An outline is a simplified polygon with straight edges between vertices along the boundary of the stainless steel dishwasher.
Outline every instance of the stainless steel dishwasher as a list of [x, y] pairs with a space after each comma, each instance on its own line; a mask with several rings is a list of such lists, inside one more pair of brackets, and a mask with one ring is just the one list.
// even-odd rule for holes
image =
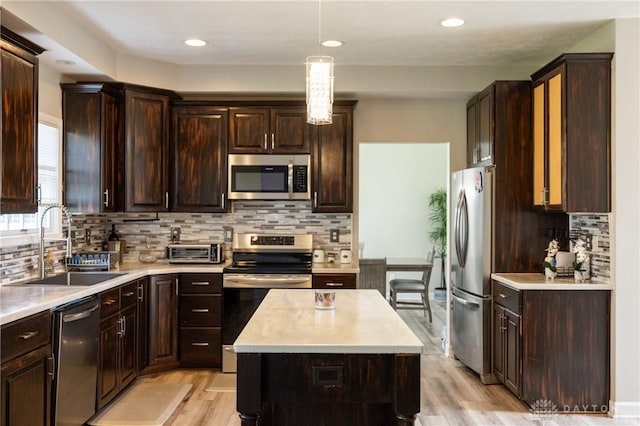
[[99, 337], [100, 299], [96, 297], [90, 297], [58, 308], [54, 313], [54, 357], [57, 361], [57, 369], [53, 382], [53, 425], [60, 426], [82, 425], [95, 414]]

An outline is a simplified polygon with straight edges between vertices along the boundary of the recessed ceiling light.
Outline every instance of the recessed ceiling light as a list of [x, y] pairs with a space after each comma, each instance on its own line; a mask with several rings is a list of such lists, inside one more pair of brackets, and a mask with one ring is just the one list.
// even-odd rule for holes
[[194, 47], [201, 47], [206, 45], [207, 44], [204, 40], [196, 39], [189, 39], [184, 42], [184, 43], [189, 46]]
[[456, 27], [461, 26], [465, 24], [465, 20], [458, 18], [449, 18], [440, 22], [441, 26], [446, 27]]
[[343, 42], [342, 42], [338, 40], [326, 40], [322, 42], [321, 45], [325, 47], [339, 47], [343, 45]]
[[68, 60], [64, 60], [60, 59], [55, 61], [57, 62], [55, 63], [62, 65], [72, 66], [76, 64], [74, 61]]

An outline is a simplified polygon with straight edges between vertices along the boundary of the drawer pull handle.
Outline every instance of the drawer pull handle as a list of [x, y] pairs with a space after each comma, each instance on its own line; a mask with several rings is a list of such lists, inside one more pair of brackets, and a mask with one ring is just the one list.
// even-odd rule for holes
[[205, 308], [200, 308], [196, 309], [192, 309], [191, 311], [194, 313], [208, 313], [209, 311], [209, 309]]
[[190, 345], [194, 346], [203, 347], [209, 346], [209, 343], [207, 342], [194, 342]]
[[39, 331], [32, 331], [30, 332], [29, 332], [19, 335], [20, 338], [24, 340], [27, 340], [34, 337], [39, 334]]
[[327, 285], [325, 286], [330, 287], [343, 287], [344, 285], [344, 283], [338, 282], [329, 282], [325, 284]]
[[108, 300], [107, 300], [103, 302], [104, 304], [109, 306], [112, 305], [118, 301], [115, 299], [110, 299]]
[[124, 293], [123, 296], [128, 297], [134, 296], [136, 294], [133, 292], [126, 292], [128, 293]]
[[508, 296], [502, 293], [499, 293], [498, 296], [503, 299], [507, 299], [508, 297]]
[[192, 282], [192, 285], [195, 286], [209, 286], [210, 284], [209, 282], [197, 281], [196, 282]]

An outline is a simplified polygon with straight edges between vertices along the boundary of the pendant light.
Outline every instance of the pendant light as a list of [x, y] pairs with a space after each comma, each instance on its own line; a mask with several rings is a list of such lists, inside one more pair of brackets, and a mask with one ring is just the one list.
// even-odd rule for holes
[[[306, 92], [307, 114], [307, 123], [315, 125], [332, 124], [333, 91], [334, 81], [334, 64], [333, 57], [329, 56], [319, 56], [310, 56], [306, 58]], [[321, 46], [321, 4], [318, 0], [318, 45]]]

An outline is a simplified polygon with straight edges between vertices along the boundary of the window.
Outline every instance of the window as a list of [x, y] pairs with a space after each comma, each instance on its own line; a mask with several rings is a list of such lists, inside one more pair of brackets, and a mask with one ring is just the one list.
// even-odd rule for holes
[[[0, 235], [6, 240], [8, 236], [11, 240], [16, 239], [16, 243], [24, 242], [19, 239], [29, 236], [37, 236], [40, 224], [40, 215], [47, 205], [53, 203], [59, 203], [61, 199], [60, 183], [61, 165], [61, 130], [62, 124], [60, 119], [40, 113], [38, 127], [38, 171], [39, 203], [38, 213], [30, 214], [12, 214], [0, 215]], [[46, 234], [61, 234], [61, 223], [60, 212], [57, 208], [49, 211], [44, 222]], [[7, 245], [7, 241], [3, 241], [3, 245]]]

